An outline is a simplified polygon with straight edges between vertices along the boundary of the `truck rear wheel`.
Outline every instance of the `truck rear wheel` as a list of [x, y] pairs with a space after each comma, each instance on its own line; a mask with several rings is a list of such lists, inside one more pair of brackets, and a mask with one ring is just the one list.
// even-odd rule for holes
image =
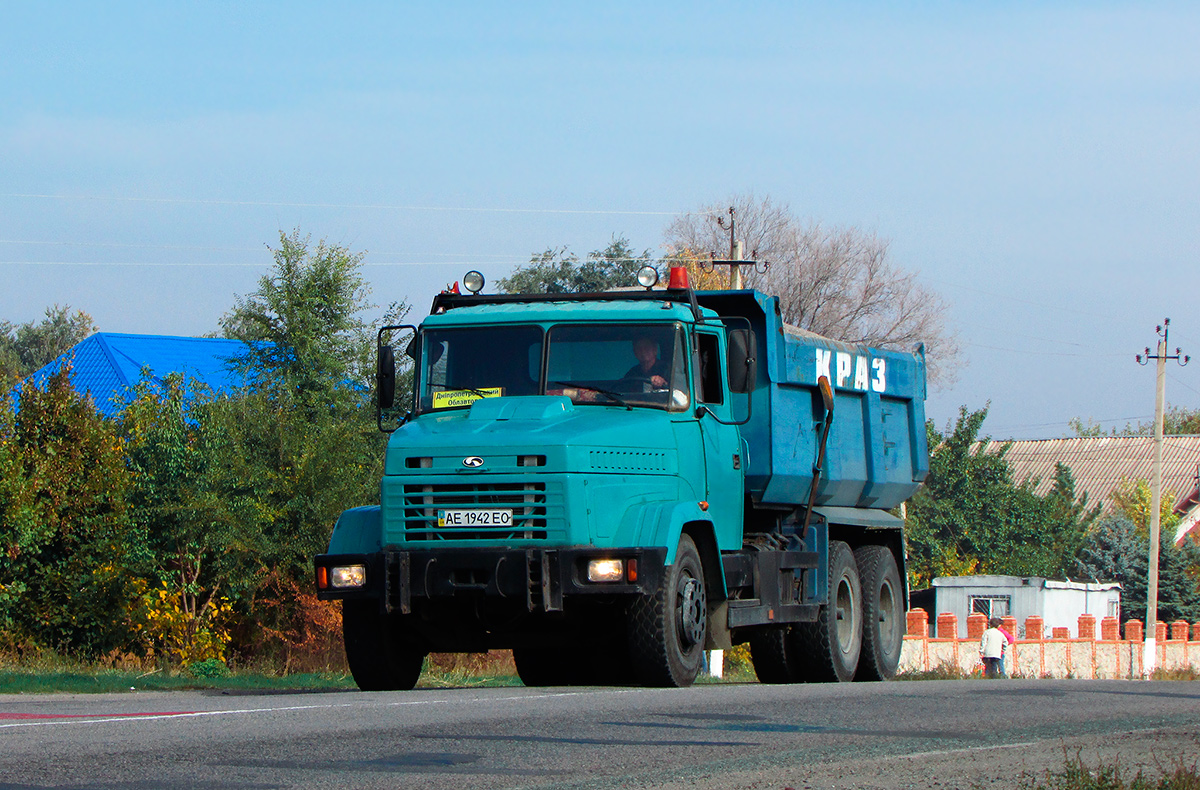
[[901, 581], [897, 564], [891, 551], [882, 546], [870, 545], [855, 549], [854, 556], [862, 582], [863, 626], [862, 649], [854, 680], [883, 680], [894, 676], [899, 664], [904, 632], [904, 618]]
[[829, 541], [828, 584], [827, 604], [821, 607], [818, 622], [801, 624], [793, 627], [792, 636], [795, 646], [797, 679], [809, 682], [846, 682], [854, 679], [862, 648], [862, 587], [854, 555], [845, 542]]
[[636, 598], [629, 609], [629, 650], [637, 680], [644, 685], [684, 687], [692, 684], [703, 666], [703, 655], [707, 626], [707, 602], [702, 563], [694, 542], [686, 533], [681, 537], [673, 564], [667, 568], [659, 588], [654, 593]]
[[348, 663], [355, 681], [362, 691], [410, 690], [415, 686], [420, 676], [426, 652], [403, 641], [399, 624], [395, 618], [380, 611], [378, 602], [370, 600], [351, 601], [343, 601], [343, 634]]

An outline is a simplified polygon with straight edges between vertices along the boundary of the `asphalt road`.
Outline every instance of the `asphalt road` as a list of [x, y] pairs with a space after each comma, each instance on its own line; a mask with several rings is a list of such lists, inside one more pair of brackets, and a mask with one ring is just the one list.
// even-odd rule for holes
[[1081, 749], [1086, 760], [1119, 758], [1124, 766], [1200, 759], [1200, 684], [1184, 682], [1050, 681], [906, 682], [814, 686], [706, 685], [680, 690], [608, 689], [450, 689], [392, 693], [144, 692], [115, 695], [0, 695], [0, 790], [35, 788], [162, 788], [170, 790], [230, 788], [592, 788], [1014, 787], [1022, 774], [1062, 767], [1064, 750]]

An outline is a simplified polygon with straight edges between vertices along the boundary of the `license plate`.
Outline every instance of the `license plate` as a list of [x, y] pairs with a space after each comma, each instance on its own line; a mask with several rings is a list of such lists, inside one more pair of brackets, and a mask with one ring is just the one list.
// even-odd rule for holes
[[512, 509], [455, 509], [455, 510], [438, 510], [438, 527], [504, 527], [511, 526], [513, 522]]

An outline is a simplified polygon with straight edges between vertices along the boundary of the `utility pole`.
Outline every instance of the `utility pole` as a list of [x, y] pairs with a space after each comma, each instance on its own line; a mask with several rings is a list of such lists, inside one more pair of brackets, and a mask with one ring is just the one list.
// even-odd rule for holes
[[1155, 354], [1151, 355], [1148, 346], [1143, 354], [1136, 355], [1137, 362], [1143, 366], [1148, 364], [1151, 359], [1156, 360], [1156, 398], [1154, 432], [1154, 455], [1150, 525], [1147, 591], [1147, 609], [1145, 623], [1145, 638], [1143, 654], [1143, 676], [1149, 678], [1156, 668], [1157, 658], [1156, 650], [1160, 517], [1162, 486], [1162, 454], [1165, 401], [1165, 382], [1166, 360], [1172, 359], [1185, 366], [1191, 358], [1186, 355], [1180, 356], [1181, 349], [1176, 347], [1174, 355], [1167, 355], [1170, 318], [1165, 318], [1164, 323], [1155, 329], [1159, 337]]
[[753, 251], [750, 260], [743, 260], [744, 251], [743, 242], [736, 239], [736, 229], [735, 208], [731, 206], [728, 210], [729, 221], [727, 226], [723, 217], [717, 215], [715, 218], [719, 227], [730, 232], [729, 260], [709, 259], [709, 266], [725, 265], [730, 267], [730, 289], [735, 290], [741, 290], [743, 286], [741, 266], [746, 265], [752, 266], [756, 271], [765, 272], [770, 266], [769, 262], [764, 262], [761, 271], [758, 269], [757, 250]]

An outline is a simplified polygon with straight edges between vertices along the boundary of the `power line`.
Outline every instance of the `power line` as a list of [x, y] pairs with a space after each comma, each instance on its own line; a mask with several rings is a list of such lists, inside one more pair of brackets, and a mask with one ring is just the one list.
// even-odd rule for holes
[[[61, 246], [65, 247], [189, 251], [243, 252], [259, 254], [272, 248], [266, 243], [254, 247], [197, 245], [131, 243], [121, 242], [8, 239], [0, 239], [0, 244], [36, 246]], [[362, 250], [366, 256], [391, 257], [445, 258], [459, 261], [476, 261], [482, 263], [520, 263], [539, 258], [540, 253], [525, 254], [504, 253], [436, 252], [420, 251]], [[594, 256], [590, 253], [581, 258], [571, 253], [570, 257], [581, 262], [600, 260], [607, 262], [633, 262], [646, 260], [648, 263], [662, 265], [675, 260], [669, 257], [659, 258], [627, 257], [623, 258]], [[6, 261], [1, 263], [19, 263], [16, 261]]]
[[974, 343], [969, 341], [963, 341], [965, 345], [974, 347], [1020, 354], [1025, 355], [1089, 358], [1126, 356], [1125, 354], [1117, 353], [1090, 353], [1086, 354], [1080, 353], [1022, 350], [999, 347], [983, 344]]
[[697, 212], [671, 211], [644, 211], [601, 209], [569, 209], [521, 208], [370, 204], [314, 203], [274, 201], [246, 201], [205, 199], [129, 197], [125, 196], [38, 194], [30, 193], [0, 193], [0, 197], [13, 198], [58, 200], [82, 200], [189, 205], [206, 205], [268, 207], [350, 209], [371, 210], [522, 214], [575, 215], [654, 216], [674, 216], [689, 215]]
[[[215, 267], [234, 267], [263, 268], [272, 266], [274, 261], [265, 261], [253, 263], [241, 262], [173, 262], [99, 261], [0, 261], [0, 266], [53, 266], [108, 267], [160, 267], [164, 268]], [[361, 265], [365, 267], [420, 266], [467, 266], [478, 265], [478, 262], [450, 261], [404, 261], [374, 262], [364, 261]]]

